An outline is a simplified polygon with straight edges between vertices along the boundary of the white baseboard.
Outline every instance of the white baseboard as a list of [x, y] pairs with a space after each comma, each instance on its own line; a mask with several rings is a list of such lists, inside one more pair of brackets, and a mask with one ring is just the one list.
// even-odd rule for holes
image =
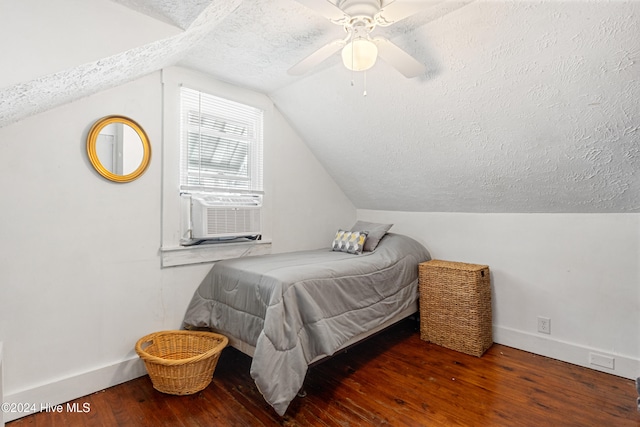
[[[635, 379], [640, 373], [640, 359], [618, 354], [614, 354], [603, 350], [554, 339], [550, 336], [539, 335], [494, 325], [493, 330], [494, 342], [504, 345], [566, 362], [630, 379]], [[590, 353], [595, 353], [599, 355], [615, 358], [613, 369], [597, 366], [589, 363]]]
[[[40, 411], [44, 408], [62, 404], [142, 376], [147, 374], [144, 363], [136, 356], [122, 362], [107, 366], [21, 391], [4, 396], [3, 403], [13, 405], [12, 411], [4, 413], [4, 422], [8, 422]], [[68, 410], [65, 405], [63, 410]], [[83, 408], [82, 402], [79, 407]]]

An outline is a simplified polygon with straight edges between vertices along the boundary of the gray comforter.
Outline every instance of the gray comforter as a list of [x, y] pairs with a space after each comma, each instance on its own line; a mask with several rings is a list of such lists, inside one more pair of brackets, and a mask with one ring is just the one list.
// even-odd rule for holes
[[279, 415], [283, 415], [288, 406], [302, 386], [309, 362], [320, 356], [330, 355], [349, 339], [374, 328], [409, 307], [417, 298], [417, 264], [430, 259], [427, 250], [416, 241], [403, 235], [387, 234], [375, 250], [358, 255], [336, 252], [327, 249], [233, 259], [216, 263], [196, 291], [185, 315], [184, 324], [186, 328], [205, 327], [230, 335], [255, 347], [255, 351], [251, 367], [251, 374], [263, 396]]

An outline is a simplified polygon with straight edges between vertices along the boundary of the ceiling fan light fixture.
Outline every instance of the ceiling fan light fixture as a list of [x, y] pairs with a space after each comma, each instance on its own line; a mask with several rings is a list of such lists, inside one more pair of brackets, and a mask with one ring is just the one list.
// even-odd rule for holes
[[371, 41], [364, 38], [357, 38], [347, 44], [342, 50], [342, 59], [346, 68], [353, 71], [364, 71], [372, 67], [376, 62], [378, 54], [378, 47]]

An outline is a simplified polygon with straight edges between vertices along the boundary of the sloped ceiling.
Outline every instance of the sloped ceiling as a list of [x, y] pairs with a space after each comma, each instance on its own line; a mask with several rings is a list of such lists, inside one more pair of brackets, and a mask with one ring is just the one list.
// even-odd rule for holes
[[[83, 39], [103, 55], [96, 58], [64, 52], [62, 62], [52, 59], [33, 62], [32, 52], [16, 49], [4, 57], [18, 68], [8, 77], [0, 73], [0, 127], [45, 110], [174, 64], [197, 69], [220, 79], [268, 94], [358, 208], [415, 211], [473, 212], [640, 212], [640, 63], [640, 1], [545, 1], [503, 0], [431, 1], [425, 11], [390, 27], [375, 29], [428, 66], [426, 74], [409, 80], [381, 61], [365, 75], [346, 71], [336, 55], [302, 77], [288, 76], [287, 69], [322, 45], [343, 35], [343, 30], [294, 0], [191, 0], [180, 2], [165, 0], [95, 0], [91, 2], [49, 0], [49, 11], [84, 4], [82, 15], [96, 21], [84, 28]], [[124, 25], [135, 25], [138, 39], [105, 44], [100, 22], [93, 13], [121, 15]], [[18, 4], [30, 3], [0, 0], [0, 19], [45, 21], [46, 11]], [[0, 37], [24, 37], [20, 25], [0, 26]], [[52, 34], [73, 34], [74, 28], [65, 22], [51, 28]]]

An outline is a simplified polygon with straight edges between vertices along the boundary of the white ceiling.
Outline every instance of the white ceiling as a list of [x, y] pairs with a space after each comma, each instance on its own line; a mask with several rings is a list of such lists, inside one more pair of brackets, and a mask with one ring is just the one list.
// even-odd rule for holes
[[[102, 38], [94, 36], [95, 52], [104, 52], [102, 57], [89, 60], [76, 58], [74, 64], [30, 63], [18, 71], [28, 79], [15, 83], [0, 76], [0, 126], [173, 64], [195, 68], [216, 78], [268, 94], [358, 208], [418, 211], [473, 212], [640, 212], [640, 102], [640, 1], [512, 1], [500, 0], [434, 1], [428, 10], [387, 28], [376, 28], [376, 32], [392, 40], [427, 66], [426, 74], [409, 80], [381, 61], [366, 74], [367, 97], [363, 96], [363, 74], [353, 75], [342, 66], [337, 54], [303, 77], [291, 77], [286, 70], [324, 44], [345, 34], [343, 30], [294, 0], [112, 0], [92, 0], [93, 13], [117, 13], [136, 23], [137, 35], [115, 53], [100, 45]], [[13, 18], [21, 13], [37, 14], [36, 8], [9, 0], [0, 0], [0, 22], [10, 6]], [[49, 4], [82, 3], [75, 0], [50, 0]], [[88, 10], [81, 17], [95, 19]]]

